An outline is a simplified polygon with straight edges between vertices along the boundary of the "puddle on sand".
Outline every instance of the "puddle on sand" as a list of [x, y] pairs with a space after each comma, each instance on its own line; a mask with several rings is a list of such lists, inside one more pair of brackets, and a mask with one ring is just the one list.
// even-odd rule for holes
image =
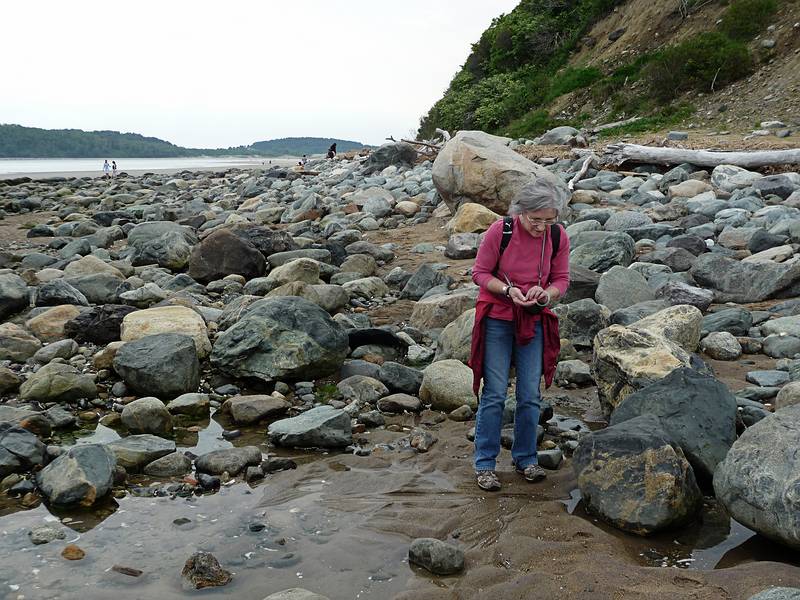
[[[388, 598], [406, 589], [406, 580], [413, 575], [407, 563], [407, 540], [391, 533], [380, 533], [369, 527], [366, 514], [331, 505], [324, 497], [330, 483], [322, 476], [305, 479], [285, 490], [269, 478], [255, 488], [240, 482], [213, 494], [184, 498], [127, 496], [118, 500], [110, 499], [86, 511], [51, 511], [43, 504], [25, 511], [16, 500], [0, 496], [0, 598], [35, 600], [132, 598], [186, 599], [199, 593], [182, 591], [180, 573], [186, 559], [197, 550], [213, 552], [223, 567], [235, 573], [231, 583], [221, 588], [202, 590], [204, 596], [260, 600], [271, 593], [299, 586], [336, 598]], [[266, 453], [265, 426], [242, 428], [242, 436], [230, 441], [221, 438], [222, 430], [231, 427], [224, 416], [212, 416], [199, 431], [176, 437], [178, 450], [200, 454], [221, 448], [256, 444]], [[114, 430], [97, 423], [93, 429], [86, 429], [62, 441], [66, 444], [108, 443], [121, 437]], [[39, 546], [32, 545], [27, 532], [46, 523], [64, 530], [67, 538]], [[276, 453], [270, 448], [270, 454], [292, 457], [298, 464], [312, 463], [327, 454], [286, 449]], [[86, 552], [85, 559], [71, 563], [59, 554], [68, 542], [74, 542]], [[140, 577], [124, 575], [110, 569], [115, 565], [142, 570]], [[138, 475], [131, 477], [130, 484], [171, 483]], [[264, 494], [277, 498], [265, 506]]]
[[800, 566], [800, 553], [794, 552], [757, 534], [729, 517], [715, 501], [706, 499], [700, 519], [681, 529], [645, 537], [627, 534], [611, 527], [585, 511], [579, 489], [573, 489], [569, 499], [562, 500], [569, 513], [584, 519], [622, 539], [634, 558], [643, 565], [657, 567], [670, 567], [697, 570], [708, 570], [726, 568], [749, 562], [762, 561], [774, 561]]
[[[47, 523], [60, 527], [58, 519], [43, 506], [0, 518], [0, 598], [51, 599], [94, 598], [187, 598], [190, 594], [181, 590], [180, 572], [188, 556], [197, 549], [212, 552], [224, 567], [235, 573], [232, 582], [223, 588], [202, 591], [204, 595], [259, 600], [274, 592], [293, 587], [304, 587], [337, 598], [388, 598], [404, 589], [409, 572], [405, 559], [407, 544], [398, 537], [381, 534], [363, 527], [364, 516], [319, 506], [327, 481], [311, 480], [296, 488], [299, 495], [288, 501], [267, 507], [259, 506], [264, 492], [241, 483], [220, 490], [218, 494], [184, 499], [126, 497], [107, 506], [103, 512], [74, 512], [61, 518], [67, 539], [33, 547], [28, 537], [28, 530]], [[77, 543], [87, 555], [79, 562], [65, 561], [59, 554], [67, 542]], [[128, 576], [110, 570], [116, 565], [142, 570], [141, 577]]]

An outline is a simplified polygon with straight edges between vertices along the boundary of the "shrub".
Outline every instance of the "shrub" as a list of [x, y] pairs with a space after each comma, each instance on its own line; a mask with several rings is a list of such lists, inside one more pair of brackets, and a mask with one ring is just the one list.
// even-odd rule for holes
[[550, 82], [550, 86], [547, 95], [547, 100], [551, 100], [563, 95], [579, 89], [585, 88], [590, 86], [603, 77], [602, 73], [596, 67], [576, 68], [569, 67], [560, 72], [553, 77]]
[[720, 25], [720, 30], [732, 39], [742, 41], [750, 40], [766, 26], [777, 9], [777, 0], [735, 0], [724, 13]]
[[699, 34], [665, 50], [656, 55], [643, 71], [652, 95], [661, 102], [668, 102], [684, 91], [695, 90], [706, 92], [722, 87], [749, 74], [752, 68], [752, 61], [749, 52], [744, 44], [732, 40], [722, 33], [712, 32]]

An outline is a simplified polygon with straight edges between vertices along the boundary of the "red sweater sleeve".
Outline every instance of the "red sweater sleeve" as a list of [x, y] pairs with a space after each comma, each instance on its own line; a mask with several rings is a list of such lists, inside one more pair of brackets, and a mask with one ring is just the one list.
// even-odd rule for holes
[[489, 281], [494, 277], [493, 273], [497, 266], [499, 258], [499, 248], [502, 236], [503, 220], [501, 219], [492, 224], [487, 231], [479, 247], [476, 257], [472, 272], [472, 279], [475, 284], [481, 287], [485, 288]]
[[559, 225], [562, 229], [560, 239], [558, 253], [551, 259], [550, 284], [558, 289], [562, 297], [568, 289], [570, 280], [569, 265], [570, 242], [567, 234], [563, 227]]

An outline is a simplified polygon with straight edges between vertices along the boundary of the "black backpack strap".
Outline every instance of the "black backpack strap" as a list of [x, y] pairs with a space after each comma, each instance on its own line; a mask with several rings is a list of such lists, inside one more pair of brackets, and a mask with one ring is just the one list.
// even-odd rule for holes
[[503, 219], [503, 229], [502, 236], [499, 249], [499, 256], [502, 256], [504, 252], [508, 246], [511, 240], [513, 233], [513, 217], [509, 216], [505, 216]]
[[558, 223], [554, 223], [556, 224], [551, 225], [552, 253], [551, 258], [551, 263], [559, 251], [561, 238], [561, 228]]

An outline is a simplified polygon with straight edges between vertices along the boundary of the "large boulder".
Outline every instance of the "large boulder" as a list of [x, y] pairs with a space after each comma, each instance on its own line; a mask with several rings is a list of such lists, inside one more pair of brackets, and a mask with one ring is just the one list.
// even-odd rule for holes
[[598, 304], [593, 300], [586, 298], [567, 304], [560, 304], [555, 308], [555, 312], [559, 318], [559, 329], [560, 337], [570, 341], [573, 345], [581, 347], [592, 347], [593, 341], [597, 333], [609, 326], [610, 311], [605, 306]]
[[362, 169], [362, 174], [367, 175], [381, 171], [389, 166], [413, 166], [417, 158], [417, 153], [415, 149], [412, 145], [405, 142], [395, 142], [385, 144], [374, 150], [370, 154]]
[[211, 357], [212, 365], [231, 376], [244, 378], [252, 377], [266, 381], [281, 379], [313, 379], [327, 375], [339, 369], [349, 350], [348, 333], [320, 307], [302, 298], [290, 297], [260, 299], [248, 307], [247, 312], [237, 323], [218, 336]]
[[688, 352], [695, 352], [698, 348], [703, 320], [703, 316], [700, 310], [693, 306], [687, 305], [678, 305], [661, 310], [634, 323], [631, 327], [660, 335], [675, 343]]
[[800, 262], [784, 263], [751, 263], [743, 262], [715, 253], [706, 253], [696, 258], [690, 272], [695, 281], [702, 286], [714, 290], [716, 301], [720, 303], [726, 302], [745, 303], [759, 302], [775, 297], [795, 284], [800, 280]]
[[53, 506], [90, 506], [105, 496], [111, 489], [117, 462], [114, 454], [105, 446], [96, 444], [76, 445], [57, 458], [36, 475], [37, 484], [42, 493]]
[[472, 391], [473, 374], [471, 369], [458, 360], [449, 359], [435, 362], [425, 368], [419, 394], [420, 399], [424, 402], [430, 404], [432, 409], [449, 412], [466, 405], [473, 410], [477, 410], [477, 399]]
[[595, 339], [592, 367], [592, 375], [598, 387], [598, 395], [605, 414], [610, 415], [614, 408], [632, 393], [664, 377], [677, 368], [683, 366], [691, 366], [691, 355], [678, 345], [662, 336], [649, 331], [616, 325], [612, 325], [598, 333]]
[[697, 476], [710, 481], [718, 464], [723, 460], [736, 438], [737, 403], [735, 398], [725, 385], [716, 379], [688, 368], [678, 368], [664, 378], [628, 396], [614, 411], [611, 417], [611, 426], [644, 415], [653, 415], [660, 418], [664, 429], [680, 446], [693, 468]]
[[549, 171], [524, 157], [507, 146], [508, 139], [478, 131], [460, 131], [442, 148], [433, 164], [432, 173], [433, 182], [452, 214], [464, 202], [476, 202], [499, 214], [506, 214], [511, 202], [523, 185], [534, 179], [542, 178], [550, 180], [555, 186], [565, 188], [565, 184]]
[[718, 465], [714, 478], [714, 488], [717, 497], [734, 519], [754, 531], [797, 550], [800, 546], [800, 495], [798, 491], [800, 467], [800, 456], [797, 451], [800, 441], [800, 404], [783, 408], [749, 427], [733, 445], [724, 460]]
[[642, 302], [654, 300], [655, 296], [646, 279], [639, 272], [620, 266], [614, 266], [601, 276], [596, 292], [595, 298], [598, 303], [604, 305], [612, 312]]
[[503, 217], [482, 205], [474, 202], [467, 202], [460, 205], [455, 214], [447, 224], [447, 229], [450, 234], [479, 233], [485, 232], [494, 223]]
[[188, 269], [189, 275], [198, 281], [205, 283], [223, 278], [228, 275], [237, 274], [249, 279], [263, 275], [266, 269], [266, 261], [262, 253], [247, 239], [234, 233], [228, 229], [220, 229], [213, 232], [196, 245], [192, 250]]
[[95, 383], [94, 376], [82, 373], [70, 365], [58, 363], [48, 363], [31, 375], [20, 387], [20, 399], [26, 401], [53, 402], [66, 402], [81, 399], [94, 399], [97, 395], [97, 389]]
[[643, 415], [589, 434], [582, 438], [573, 456], [573, 467], [586, 509], [619, 529], [641, 535], [645, 535], [684, 524], [692, 519], [702, 505], [702, 497], [690, 465], [678, 444], [663, 430], [660, 420], [652, 415]]
[[414, 307], [410, 319], [411, 325], [423, 330], [445, 327], [462, 314], [475, 306], [479, 290], [478, 286], [469, 286], [444, 293], [431, 295], [417, 302]]
[[197, 239], [193, 231], [188, 227], [167, 221], [152, 221], [138, 224], [132, 228], [128, 235], [127, 239], [130, 250], [130, 259], [134, 266], [154, 264], [173, 270], [179, 270], [185, 268], [189, 262], [193, 246], [197, 243]]
[[125, 342], [134, 341], [150, 335], [166, 333], [175, 333], [190, 336], [194, 340], [199, 358], [203, 358], [211, 352], [211, 347], [205, 322], [199, 314], [190, 308], [182, 306], [165, 306], [136, 311], [128, 314], [123, 318], [120, 333], [120, 339]]
[[135, 341], [125, 343], [117, 352], [113, 361], [114, 370], [122, 377], [130, 388], [144, 395], [167, 399], [171, 399], [184, 393], [197, 391], [200, 380], [199, 376], [200, 368], [194, 340], [190, 336], [173, 333], [165, 333], [147, 336]]
[[616, 232], [604, 235], [599, 239], [587, 242], [574, 247], [570, 253], [570, 260], [571, 264], [600, 273], [608, 271], [615, 266], [627, 267], [633, 262], [635, 242], [627, 233]]
[[471, 350], [472, 332], [476, 311], [474, 308], [465, 312], [445, 327], [437, 341], [437, 346], [434, 360], [456, 359], [466, 364], [469, 358]]
[[298, 416], [274, 422], [268, 428], [268, 436], [272, 442], [282, 446], [332, 448], [348, 446], [352, 443], [351, 421], [349, 415], [345, 411], [335, 409], [327, 405], [322, 405], [302, 413]]

